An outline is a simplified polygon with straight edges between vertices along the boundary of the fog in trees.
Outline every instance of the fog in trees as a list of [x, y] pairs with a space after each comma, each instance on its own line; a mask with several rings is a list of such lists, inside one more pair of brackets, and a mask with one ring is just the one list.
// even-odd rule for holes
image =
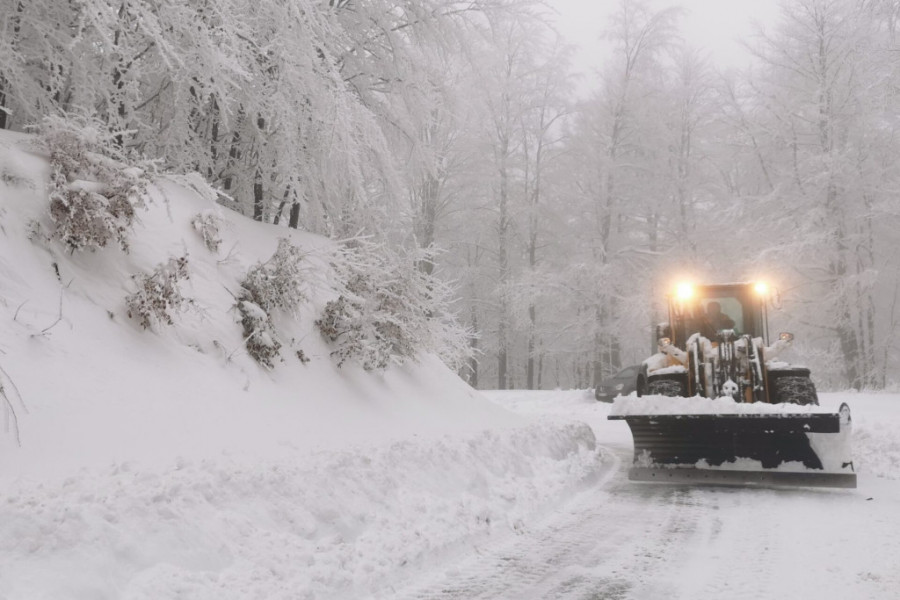
[[519, 0], [197, 0], [189, 3], [172, 0], [0, 0], [0, 128], [25, 131], [51, 116], [105, 127], [119, 151], [157, 160], [160, 169], [199, 173], [217, 190], [220, 204], [274, 227], [299, 228], [413, 260], [426, 289], [433, 280], [452, 286], [456, 318], [469, 332], [469, 355], [459, 374], [480, 388], [586, 387], [648, 354], [667, 290], [681, 277], [710, 282], [763, 278], [777, 287], [781, 307], [770, 312], [774, 327], [792, 331], [821, 388], [895, 387], [900, 370], [900, 262], [897, 258], [900, 54], [897, 5], [884, 0], [784, 0], [779, 18], [745, 41], [751, 60], [745, 68], [722, 67], [682, 33], [680, 8], [641, 0], [621, 0], [595, 31], [609, 50], [592, 64], [586, 81], [574, 77], [573, 50], [558, 29], [552, 4]]

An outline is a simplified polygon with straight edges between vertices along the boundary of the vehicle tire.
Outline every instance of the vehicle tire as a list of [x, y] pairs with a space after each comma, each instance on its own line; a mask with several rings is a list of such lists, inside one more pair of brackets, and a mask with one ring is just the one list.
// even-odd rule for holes
[[775, 378], [773, 384], [774, 397], [776, 403], [791, 403], [801, 405], [818, 405], [817, 393], [814, 384], [807, 376], [786, 375]]
[[683, 382], [672, 379], [657, 379], [650, 381], [647, 385], [646, 395], [659, 395], [671, 397], [680, 397], [685, 395]]

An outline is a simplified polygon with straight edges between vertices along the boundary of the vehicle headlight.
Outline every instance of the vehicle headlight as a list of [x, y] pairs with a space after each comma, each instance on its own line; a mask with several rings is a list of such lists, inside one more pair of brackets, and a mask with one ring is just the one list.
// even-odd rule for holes
[[620, 383], [614, 386], [616, 387], [614, 388], [616, 391], [620, 391], [624, 388], [624, 384], [622, 383]]
[[781, 332], [779, 335], [779, 339], [782, 341], [786, 342], [790, 342], [794, 339], [794, 335], [792, 333], [786, 332]]

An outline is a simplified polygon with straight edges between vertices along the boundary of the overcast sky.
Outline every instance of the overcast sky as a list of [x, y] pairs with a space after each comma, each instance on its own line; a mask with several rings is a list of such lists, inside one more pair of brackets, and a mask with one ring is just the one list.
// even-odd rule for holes
[[[745, 50], [741, 47], [740, 40], [749, 38], [753, 32], [754, 19], [767, 28], [778, 19], [778, 0], [678, 0], [662, 1], [656, 0], [653, 5], [662, 8], [669, 6], [682, 6], [686, 11], [681, 21], [681, 31], [692, 45], [709, 50], [711, 58], [721, 67], [741, 67], [748, 63], [749, 58]], [[598, 40], [600, 31], [605, 27], [608, 16], [619, 4], [620, 0], [550, 0], [549, 4], [560, 13], [559, 26], [564, 36], [571, 42], [579, 46], [576, 62], [576, 69], [588, 74], [601, 63], [605, 52], [603, 44]]]

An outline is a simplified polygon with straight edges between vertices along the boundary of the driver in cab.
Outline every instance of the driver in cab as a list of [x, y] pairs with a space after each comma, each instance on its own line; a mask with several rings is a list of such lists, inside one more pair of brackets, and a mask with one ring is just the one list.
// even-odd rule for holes
[[701, 322], [701, 335], [711, 340], [716, 340], [718, 331], [734, 329], [735, 323], [726, 313], [722, 312], [721, 305], [718, 301], [709, 301], [706, 307], [705, 313], [702, 317]]

